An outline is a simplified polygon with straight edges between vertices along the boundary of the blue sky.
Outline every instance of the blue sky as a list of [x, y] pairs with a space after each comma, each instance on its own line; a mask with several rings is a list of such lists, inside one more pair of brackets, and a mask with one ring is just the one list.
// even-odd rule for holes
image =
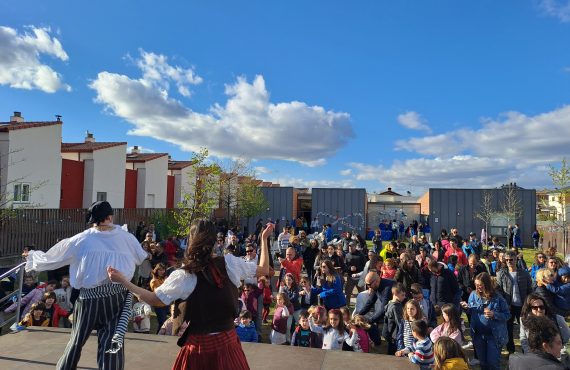
[[192, 150], [205, 146], [219, 158], [251, 158], [260, 178], [293, 186], [365, 187], [371, 192], [391, 187], [398, 191], [418, 193], [429, 187], [493, 187], [513, 180], [524, 187], [548, 187], [547, 166], [570, 154], [570, 0], [444, 1], [226, 1], [202, 2], [100, 1], [95, 3], [10, 0], [0, 3], [0, 109], [6, 121], [12, 111], [22, 111], [26, 120], [51, 120], [56, 113], [64, 116], [63, 141], [82, 141], [88, 129], [100, 141], [123, 141], [157, 152], [170, 152], [175, 160], [189, 159]]

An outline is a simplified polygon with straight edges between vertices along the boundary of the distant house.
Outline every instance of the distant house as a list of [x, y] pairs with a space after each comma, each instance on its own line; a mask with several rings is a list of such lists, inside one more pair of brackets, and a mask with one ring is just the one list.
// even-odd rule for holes
[[108, 201], [114, 208], [123, 208], [125, 197], [125, 162], [126, 142], [96, 142], [93, 134], [88, 133], [84, 143], [61, 143], [61, 150], [62, 163], [60, 208], [86, 208], [96, 201]]
[[196, 169], [193, 161], [180, 161], [168, 160], [168, 185], [167, 208], [175, 208], [180, 202], [184, 200], [184, 195], [194, 191], [196, 184]]
[[167, 193], [168, 153], [141, 153], [136, 145], [131, 152], [126, 155], [125, 197], [124, 208], [166, 208], [167, 204]]
[[59, 208], [61, 176], [61, 159], [60, 155], [62, 130], [63, 121], [26, 122], [19, 111], [14, 113], [9, 122], [0, 122], [0, 193], [3, 198], [1, 203], [6, 207]]

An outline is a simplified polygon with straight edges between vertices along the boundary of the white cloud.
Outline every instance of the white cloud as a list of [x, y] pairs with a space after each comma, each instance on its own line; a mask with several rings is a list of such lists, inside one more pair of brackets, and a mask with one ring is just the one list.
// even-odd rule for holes
[[570, 22], [570, 0], [539, 0], [539, 4], [542, 9], [547, 15], [552, 16], [557, 18], [563, 22]]
[[443, 134], [399, 141], [396, 147], [418, 153], [421, 157], [402, 161], [395, 161], [388, 167], [353, 162], [349, 165], [354, 171], [354, 178], [358, 180], [373, 180], [393, 186], [404, 186], [408, 188], [449, 187], [492, 187], [511, 181], [515, 181], [523, 186], [547, 186], [550, 182], [545, 165], [559, 163], [562, 158], [570, 156], [570, 104], [551, 111], [533, 116], [528, 116], [518, 112], [508, 112], [501, 115], [496, 119], [483, 119], [479, 129], [460, 129]]
[[348, 176], [352, 174], [352, 169], [348, 168], [350, 169], [345, 169], [340, 171], [340, 175], [344, 176]]
[[425, 131], [431, 134], [431, 129], [428, 125], [426, 120], [421, 117], [421, 115], [416, 112], [412, 111], [408, 111], [408, 112], [398, 115], [397, 119], [400, 124], [408, 129]]
[[[214, 104], [207, 113], [196, 112], [170, 96], [165, 80], [172, 77], [168, 74], [161, 74], [162, 78], [155, 78], [154, 70], [140, 65], [144, 78], [134, 79], [127, 76], [104, 71], [89, 85], [97, 92], [96, 101], [104, 105], [109, 112], [126, 120], [135, 125], [129, 134], [141, 136], [148, 136], [177, 145], [184, 151], [196, 151], [202, 147], [207, 147], [211, 154], [222, 157], [239, 157], [251, 159], [276, 159], [296, 161], [309, 166], [321, 165], [349, 140], [354, 136], [349, 114], [327, 110], [319, 106], [311, 106], [299, 101], [272, 103], [263, 77], [258, 74], [250, 84], [245, 77], [238, 77], [235, 83], [226, 85], [225, 92], [228, 98], [225, 104]], [[148, 70], [152, 70], [152, 77], [144, 75]], [[318, 138], [318, 140], [306, 140], [306, 138]]]
[[345, 180], [311, 180], [299, 178], [287, 177], [283, 177], [281, 178], [276, 178], [267, 180], [273, 183], [277, 183], [281, 186], [287, 186], [299, 188], [350, 188], [357, 187], [353, 180], [349, 179]]
[[273, 171], [266, 167], [262, 166], [256, 166], [258, 167], [254, 167], [254, 172], [259, 175], [260, 174], [269, 174], [273, 172]]
[[308, 167], [317, 167], [325, 165], [327, 163], [326, 159], [322, 158], [318, 158], [320, 159], [309, 161], [299, 161], [300, 163], [301, 164]]
[[0, 26], [0, 85], [7, 85], [13, 88], [30, 90], [37, 89], [48, 93], [52, 93], [61, 90], [71, 91], [71, 87], [63, 82], [60, 74], [39, 60], [42, 54], [51, 56], [62, 61], [67, 61], [69, 58], [58, 39], [50, 36], [51, 30], [47, 28], [28, 27], [29, 31], [19, 34], [16, 29]]
[[172, 66], [168, 63], [168, 59], [166, 56], [144, 51], [140, 49], [141, 58], [135, 61], [137, 65], [143, 74], [142, 81], [159, 87], [164, 90], [169, 90], [168, 80], [172, 81], [176, 84], [179, 93], [183, 96], [188, 97], [191, 95], [189, 85], [197, 85], [202, 83], [203, 79], [195, 73], [194, 68], [190, 68], [186, 69], [179, 66]]

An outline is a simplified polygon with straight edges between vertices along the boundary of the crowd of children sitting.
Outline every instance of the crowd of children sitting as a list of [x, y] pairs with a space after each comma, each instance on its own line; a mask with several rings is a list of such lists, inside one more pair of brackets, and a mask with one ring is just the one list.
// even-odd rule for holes
[[[411, 237], [409, 243], [391, 241], [383, 246], [379, 241], [379, 229], [375, 236], [374, 248], [369, 251], [365, 241], [348, 233], [334, 241], [326, 227], [309, 242], [305, 233], [285, 230], [279, 235], [278, 254], [281, 270], [278, 278], [267, 276], [255, 281], [244, 281], [239, 298], [241, 311], [236, 321], [236, 332], [242, 342], [264, 342], [273, 344], [368, 353], [384, 339], [387, 345], [387, 354], [407, 358], [422, 369], [468, 369], [467, 358], [461, 346], [472, 346], [464, 339], [465, 324], [461, 318], [462, 309], [467, 313], [473, 344], [483, 369], [496, 369], [501, 348], [512, 335], [512, 328], [506, 329], [512, 312], [519, 312], [527, 293], [524, 286], [517, 286], [518, 300], [506, 300], [507, 293], [496, 277], [511, 273], [511, 280], [517, 282], [516, 272], [532, 276], [533, 290], [556, 308], [555, 312], [565, 317], [570, 313], [570, 268], [551, 250], [539, 251], [533, 265], [529, 269], [518, 250], [506, 248], [495, 238], [486, 248], [472, 235], [464, 241], [454, 229], [449, 237], [445, 231], [432, 245], [422, 234]], [[23, 290], [21, 326], [69, 326], [68, 317], [72, 310], [68, 278], [62, 279], [60, 290], [56, 280], [38, 286], [27, 276]], [[140, 300], [133, 305], [132, 331], [140, 333], [151, 333], [151, 312], [156, 314], [158, 335], [182, 335], [187, 325], [184, 321], [184, 303], [176, 302], [169, 307], [153, 307]], [[182, 253], [177, 247], [166, 256], [164, 245], [154, 242], [151, 234], [147, 234], [142, 247], [149, 252], [149, 257], [139, 268], [136, 283], [152, 291], [160, 286], [171, 271], [179, 267], [176, 256]], [[240, 243], [236, 235], [218, 235], [216, 254], [231, 253], [257, 264], [257, 246], [255, 233]], [[497, 340], [496, 347], [491, 352], [478, 346], [479, 337]], [[353, 312], [349, 311], [353, 292], [352, 288], [358, 291]], [[263, 324], [270, 325], [270, 334], [266, 339], [262, 334]], [[279, 238], [285, 233], [290, 236], [284, 249]], [[274, 310], [271, 322], [267, 323], [272, 306]], [[13, 304], [5, 312], [16, 310]]]

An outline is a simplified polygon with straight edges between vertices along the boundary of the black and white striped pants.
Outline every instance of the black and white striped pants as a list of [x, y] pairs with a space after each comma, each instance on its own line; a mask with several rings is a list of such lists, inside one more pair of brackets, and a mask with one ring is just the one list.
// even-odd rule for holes
[[128, 292], [121, 284], [110, 284], [88, 289], [81, 289], [74, 307], [74, 321], [72, 326], [71, 337], [62, 356], [58, 361], [56, 369], [61, 370], [76, 370], [81, 354], [82, 348], [93, 330], [97, 330], [98, 342], [97, 360], [99, 369], [112, 370], [122, 370], [124, 366], [124, 346], [118, 353], [106, 353], [105, 351], [111, 347], [111, 341], [117, 327]]

